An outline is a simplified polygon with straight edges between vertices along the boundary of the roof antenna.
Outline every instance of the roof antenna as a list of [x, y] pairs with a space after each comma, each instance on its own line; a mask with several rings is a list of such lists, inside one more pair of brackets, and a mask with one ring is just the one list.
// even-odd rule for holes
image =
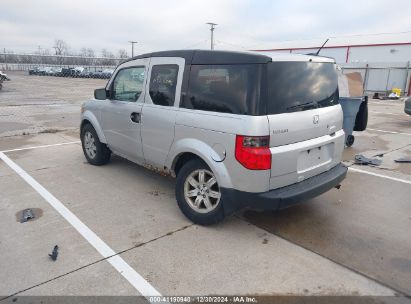
[[329, 40], [329, 38], [327, 38], [325, 42], [323, 44], [314, 55], [317, 56], [318, 56], [320, 52], [325, 45]]

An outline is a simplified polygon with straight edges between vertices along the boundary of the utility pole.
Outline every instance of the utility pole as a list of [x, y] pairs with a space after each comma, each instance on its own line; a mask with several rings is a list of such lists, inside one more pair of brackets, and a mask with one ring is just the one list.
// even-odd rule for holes
[[214, 50], [214, 37], [213, 33], [215, 29], [215, 27], [217, 24], [210, 22], [205, 23], [209, 25], [210, 25], [211, 39], [211, 50]]
[[138, 43], [136, 42], [138, 41], [129, 41], [127, 42], [131, 43], [132, 47], [132, 56], [130, 57], [134, 57], [134, 44]]

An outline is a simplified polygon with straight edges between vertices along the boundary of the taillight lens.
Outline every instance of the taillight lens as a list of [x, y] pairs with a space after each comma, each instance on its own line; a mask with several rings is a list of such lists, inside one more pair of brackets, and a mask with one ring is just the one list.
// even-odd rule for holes
[[271, 169], [271, 153], [269, 147], [269, 136], [246, 136], [236, 135], [235, 158], [246, 168], [252, 170], [266, 170]]

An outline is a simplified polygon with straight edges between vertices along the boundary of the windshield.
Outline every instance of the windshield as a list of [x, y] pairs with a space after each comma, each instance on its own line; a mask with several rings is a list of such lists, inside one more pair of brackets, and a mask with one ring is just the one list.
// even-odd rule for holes
[[273, 62], [268, 64], [267, 77], [268, 98], [267, 101], [267, 114], [275, 114], [300, 111], [316, 108], [330, 106], [338, 104], [338, 84], [337, 75], [334, 63], [302, 62]]

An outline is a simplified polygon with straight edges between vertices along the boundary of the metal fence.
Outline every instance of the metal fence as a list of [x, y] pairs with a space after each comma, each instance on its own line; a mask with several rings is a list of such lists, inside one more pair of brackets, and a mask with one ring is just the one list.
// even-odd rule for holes
[[342, 66], [343, 73], [360, 72], [364, 81], [364, 91], [369, 94], [377, 92], [385, 93], [389, 93], [393, 88], [397, 88], [401, 89], [402, 95], [410, 95], [411, 91], [410, 84], [411, 86], [411, 74], [410, 61], [405, 63], [356, 63], [345, 66]]
[[0, 53], [0, 70], [10, 71], [15, 70], [28, 70], [37, 67], [59, 67], [64, 68], [80, 66], [87, 67], [111, 68], [118, 65], [119, 63], [128, 58], [100, 57], [91, 57], [71, 55], [49, 55], [27, 54], [4, 53]]

